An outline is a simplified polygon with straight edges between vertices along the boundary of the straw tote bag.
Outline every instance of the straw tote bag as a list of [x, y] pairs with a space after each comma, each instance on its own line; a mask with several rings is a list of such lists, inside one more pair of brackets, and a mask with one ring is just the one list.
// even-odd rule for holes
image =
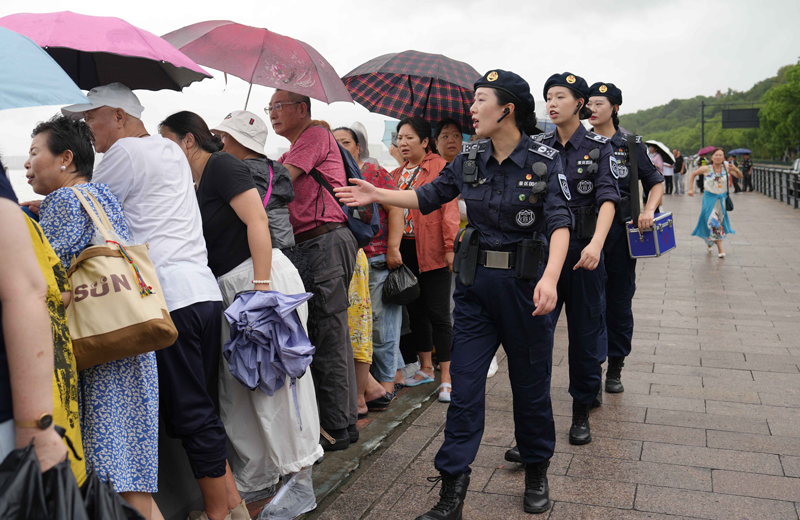
[[[73, 261], [68, 273], [73, 300], [66, 310], [69, 328], [78, 370], [168, 347], [177, 340], [178, 332], [169, 314], [153, 264], [149, 257], [147, 244], [124, 246], [112, 239], [114, 229], [100, 203], [91, 193], [73, 187], [72, 190], [108, 245], [88, 247]], [[88, 203], [85, 196], [91, 199], [97, 212]]]

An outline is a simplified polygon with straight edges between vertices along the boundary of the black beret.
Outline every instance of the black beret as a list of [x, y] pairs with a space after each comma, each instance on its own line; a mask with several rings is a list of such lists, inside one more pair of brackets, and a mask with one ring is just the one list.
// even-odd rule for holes
[[535, 102], [533, 97], [530, 92], [529, 84], [522, 78], [518, 75], [512, 72], [499, 69], [495, 69], [488, 72], [481, 78], [475, 82], [474, 87], [475, 90], [480, 87], [486, 87], [493, 88], [507, 92], [513, 96], [528, 108], [531, 112], [535, 111]]
[[621, 90], [612, 83], [597, 82], [589, 87], [589, 97], [598, 96], [602, 96], [606, 97], [615, 104], [621, 105], [623, 99]]
[[580, 98], [584, 99], [584, 101], [588, 103], [589, 91], [587, 82], [581, 77], [568, 72], [563, 72], [565, 73], [552, 75], [545, 83], [543, 93], [545, 99], [547, 99], [547, 93], [549, 89], [555, 86], [562, 86], [570, 89]]

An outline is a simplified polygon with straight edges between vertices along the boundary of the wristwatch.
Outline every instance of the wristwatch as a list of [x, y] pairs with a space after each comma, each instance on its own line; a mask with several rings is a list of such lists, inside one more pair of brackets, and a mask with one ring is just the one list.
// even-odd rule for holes
[[48, 413], [43, 413], [37, 420], [33, 421], [21, 421], [15, 420], [15, 426], [19, 428], [36, 428], [44, 430], [50, 427], [53, 423], [53, 419], [52, 415]]

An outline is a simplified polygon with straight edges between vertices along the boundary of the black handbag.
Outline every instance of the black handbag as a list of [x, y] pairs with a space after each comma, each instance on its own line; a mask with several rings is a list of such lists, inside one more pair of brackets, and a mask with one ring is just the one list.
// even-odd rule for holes
[[405, 264], [391, 271], [390, 271], [384, 283], [382, 298], [383, 302], [387, 304], [406, 305], [412, 302], [418, 298], [420, 293], [419, 283], [417, 278]]

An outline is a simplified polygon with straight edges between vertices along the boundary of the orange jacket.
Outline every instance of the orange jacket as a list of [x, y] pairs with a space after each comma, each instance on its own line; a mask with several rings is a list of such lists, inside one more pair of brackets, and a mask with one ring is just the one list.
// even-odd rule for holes
[[[411, 210], [411, 217], [414, 223], [414, 230], [420, 273], [446, 267], [445, 253], [452, 252], [455, 238], [459, 230], [460, 220], [457, 198], [428, 215], [424, 215], [418, 210]], [[436, 154], [429, 152], [423, 159], [415, 185], [417, 187], [430, 183], [437, 177], [447, 164], [443, 158]], [[404, 167], [408, 164], [407, 162], [391, 173], [396, 185]]]

